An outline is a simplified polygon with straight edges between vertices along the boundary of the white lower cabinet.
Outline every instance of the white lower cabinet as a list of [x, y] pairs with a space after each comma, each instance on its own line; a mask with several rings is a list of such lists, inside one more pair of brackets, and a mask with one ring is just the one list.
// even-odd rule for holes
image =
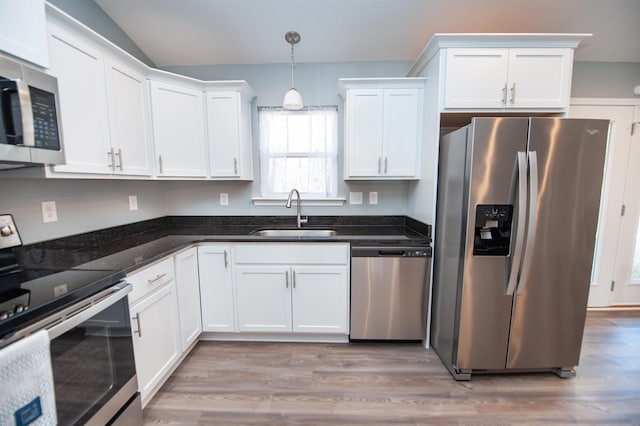
[[199, 276], [198, 253], [197, 248], [193, 247], [174, 256], [175, 263], [175, 267], [177, 291], [179, 310], [181, 343], [181, 350], [186, 351], [198, 338], [202, 331], [202, 325], [200, 299], [200, 285]]
[[234, 275], [234, 287], [236, 291], [236, 314], [239, 332], [251, 332], [348, 334], [349, 288], [349, 244], [266, 244], [241, 245], [235, 246]]
[[228, 244], [209, 244], [198, 247], [198, 251], [200, 282], [200, 295], [203, 332], [237, 332], [234, 317], [234, 304], [230, 257], [231, 250]]
[[142, 271], [130, 275], [126, 279], [133, 284], [133, 292], [129, 295], [131, 322], [136, 370], [143, 406], [148, 401], [177, 364], [181, 354], [179, 319], [176, 286], [174, 276], [173, 259], [169, 258]]

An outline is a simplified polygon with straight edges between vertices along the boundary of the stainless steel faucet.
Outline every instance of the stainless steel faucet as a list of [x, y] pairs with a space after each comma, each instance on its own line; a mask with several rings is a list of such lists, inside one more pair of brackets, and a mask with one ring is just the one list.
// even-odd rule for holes
[[301, 204], [300, 195], [298, 190], [294, 188], [290, 192], [287, 199], [286, 208], [291, 208], [291, 203], [294, 192], [297, 196], [297, 228], [301, 228], [303, 223], [304, 224], [308, 222], [308, 217], [301, 217]]

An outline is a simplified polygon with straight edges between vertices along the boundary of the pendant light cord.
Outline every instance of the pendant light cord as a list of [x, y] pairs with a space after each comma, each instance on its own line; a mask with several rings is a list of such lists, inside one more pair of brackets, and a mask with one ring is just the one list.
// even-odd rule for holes
[[295, 44], [291, 43], [291, 58], [290, 62], [291, 74], [291, 88], [294, 88], [294, 69], [295, 65], [294, 54], [294, 45]]

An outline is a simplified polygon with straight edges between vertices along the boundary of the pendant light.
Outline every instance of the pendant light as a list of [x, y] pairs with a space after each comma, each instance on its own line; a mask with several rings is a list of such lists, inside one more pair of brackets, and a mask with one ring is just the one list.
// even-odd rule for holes
[[291, 46], [291, 56], [290, 60], [291, 78], [291, 88], [285, 95], [283, 101], [283, 108], [290, 110], [298, 110], [303, 108], [303, 103], [301, 95], [294, 87], [294, 69], [295, 65], [294, 54], [294, 45], [300, 41], [300, 34], [294, 31], [290, 31], [285, 34], [285, 39]]

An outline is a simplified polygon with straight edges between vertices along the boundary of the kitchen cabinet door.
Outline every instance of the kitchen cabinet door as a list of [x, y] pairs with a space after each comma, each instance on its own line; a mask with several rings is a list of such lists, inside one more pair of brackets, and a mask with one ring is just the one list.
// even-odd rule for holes
[[367, 177], [378, 176], [382, 173], [383, 151], [384, 93], [382, 89], [353, 89], [347, 91], [345, 118], [345, 124], [346, 164], [345, 177]]
[[573, 50], [568, 48], [543, 48], [539, 49], [527, 48], [516, 49], [512, 47], [509, 51], [509, 57], [508, 108], [565, 108], [569, 105], [572, 68]]
[[185, 177], [204, 178], [207, 174], [207, 155], [205, 134], [203, 92], [199, 90], [170, 83], [151, 80], [152, 113], [153, 131], [156, 157], [157, 177]]
[[243, 332], [290, 332], [292, 323], [291, 314], [291, 272], [289, 266], [276, 266], [264, 265], [254, 266], [236, 265], [234, 269], [235, 275], [234, 283], [236, 292], [236, 307], [238, 331]]
[[111, 147], [110, 152], [110, 168], [115, 174], [148, 176], [153, 176], [152, 149], [148, 85], [144, 74], [114, 59], [107, 59], [107, 85]]
[[198, 252], [195, 247], [174, 256], [179, 316], [180, 321], [181, 351], [186, 351], [189, 346], [197, 340], [202, 331], [201, 307], [200, 298], [200, 286], [198, 266]]
[[417, 178], [418, 146], [422, 123], [421, 116], [423, 97], [423, 89], [384, 89], [384, 120], [383, 167], [382, 172], [385, 177], [410, 178]]
[[246, 98], [240, 90], [216, 90], [206, 92], [207, 111], [209, 159], [209, 170], [212, 178], [247, 180], [253, 180], [251, 136], [251, 100]]
[[300, 265], [292, 267], [292, 331], [302, 333], [334, 333], [345, 334], [349, 332], [348, 326], [349, 310], [349, 287], [348, 268], [344, 266], [309, 266]]
[[230, 247], [226, 245], [208, 245], [198, 247], [198, 258], [199, 264], [202, 322], [203, 331], [210, 332], [236, 332], [234, 305], [233, 285], [231, 268]]
[[45, 6], [45, 0], [3, 0], [2, 5], [2, 13], [0, 13], [0, 50], [45, 68], [49, 67]]
[[51, 74], [57, 77], [60, 96], [60, 115], [65, 151], [66, 165], [54, 166], [54, 172], [89, 173], [107, 174], [113, 172], [110, 168], [111, 162], [109, 155], [111, 151], [106, 94], [104, 55], [99, 50], [76, 34], [50, 21], [49, 45], [51, 60]]
[[475, 108], [500, 109], [505, 107], [509, 53], [507, 48], [451, 48], [446, 51], [446, 64], [444, 84], [444, 108]]
[[132, 319], [133, 340], [136, 371], [143, 405], [145, 405], [177, 362], [181, 354], [179, 322], [175, 281], [171, 281], [167, 285], [134, 303], [130, 308]]

